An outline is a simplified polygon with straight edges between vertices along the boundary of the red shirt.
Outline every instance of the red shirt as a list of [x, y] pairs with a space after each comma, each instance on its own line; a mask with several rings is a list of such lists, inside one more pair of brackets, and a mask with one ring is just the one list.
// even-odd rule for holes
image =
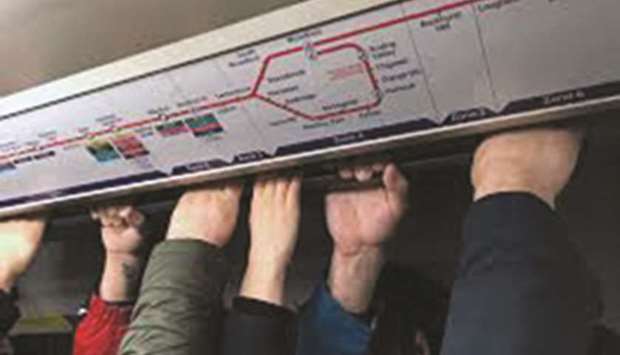
[[118, 355], [121, 342], [129, 326], [133, 305], [120, 305], [108, 304], [99, 297], [95, 295], [91, 299], [88, 315], [80, 323], [75, 334], [73, 355]]

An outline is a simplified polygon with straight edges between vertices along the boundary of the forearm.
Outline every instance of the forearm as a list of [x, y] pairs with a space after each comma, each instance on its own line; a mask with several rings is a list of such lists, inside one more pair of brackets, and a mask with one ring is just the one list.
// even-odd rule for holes
[[328, 277], [328, 285], [331, 293], [335, 300], [348, 312], [354, 314], [362, 314], [367, 312], [371, 303], [377, 281], [385, 262], [384, 254], [381, 247], [374, 247], [364, 249], [359, 253], [352, 255], [342, 254], [335, 248], [332, 258], [331, 265]]
[[228, 265], [221, 251], [214, 246], [197, 240], [177, 240], [163, 242], [153, 252], [145, 272], [139, 297], [132, 316], [132, 321], [121, 348], [121, 354], [159, 354], [182, 355], [215, 354], [223, 310], [221, 297], [228, 277]]
[[369, 322], [363, 320], [358, 316], [368, 313], [378, 279], [385, 262], [383, 250], [380, 246], [360, 248], [358, 252], [352, 254], [341, 252], [336, 244], [332, 257], [328, 278], [327, 285], [320, 285], [315, 291], [310, 301], [303, 309], [299, 326], [297, 355], [315, 354], [336, 355], [360, 355], [368, 353], [372, 330]]
[[105, 264], [99, 291], [99, 295], [105, 302], [121, 302], [134, 301], [138, 296], [145, 257], [140, 255], [120, 254], [107, 254]]
[[286, 279], [287, 260], [280, 258], [270, 257], [261, 251], [251, 250], [245, 274], [241, 285], [240, 296], [282, 306], [284, 303], [284, 290]]
[[10, 293], [16, 282], [28, 268], [34, 259], [35, 255], [41, 244], [41, 239], [46, 227], [46, 221], [43, 219], [27, 219], [22, 219], [0, 222], [0, 290]]

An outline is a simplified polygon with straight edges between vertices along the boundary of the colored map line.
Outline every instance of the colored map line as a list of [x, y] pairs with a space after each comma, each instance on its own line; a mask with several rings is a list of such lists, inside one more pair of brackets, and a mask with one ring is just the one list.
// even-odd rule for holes
[[[266, 103], [276, 107], [282, 110], [286, 111], [303, 119], [312, 121], [325, 120], [356, 112], [363, 111], [377, 107], [381, 102], [380, 98], [376, 101], [370, 104], [361, 105], [355, 108], [347, 109], [321, 115], [312, 115], [293, 108], [288, 105], [276, 101], [266, 96], [259, 94], [257, 89], [257, 93], [252, 96]], [[377, 79], [367, 58], [366, 51], [359, 45], [351, 43], [347, 43], [320, 51], [317, 53], [319, 57], [335, 53], [341, 51], [350, 50], [354, 50], [358, 53], [360, 60], [364, 66], [365, 74], [368, 76], [373, 92], [378, 93], [379, 87]], [[273, 58], [269, 58], [265, 66], [266, 67]], [[257, 82], [258, 86], [257, 88], [260, 89], [261, 82]]]
[[[304, 47], [299, 46], [270, 54], [263, 60], [259, 74], [252, 89], [251, 94], [215, 102], [185, 110], [135, 121], [118, 127], [114, 127], [80, 136], [57, 141], [37, 147], [0, 156], [0, 161], [6, 160], [36, 152], [88, 140], [112, 133], [130, 129], [134, 129], [151, 124], [203, 111], [237, 104], [256, 99], [307, 120], [323, 120], [368, 110], [375, 108], [381, 104], [381, 96], [373, 103], [343, 110], [332, 113], [314, 116], [300, 111], [258, 93], [264, 81], [271, 62], [277, 59], [304, 51]], [[367, 33], [382, 30], [397, 25], [443, 12], [477, 3], [484, 0], [462, 0], [420, 12], [408, 15], [320, 40], [312, 44], [315, 48], [320, 47]], [[368, 58], [364, 55], [362, 61], [375, 91], [379, 92], [380, 88]], [[365, 49], [356, 44], [348, 43], [319, 51], [319, 55], [333, 52], [346, 48], [354, 48], [365, 54]], [[407, 0], [411, 2], [416, 0]]]

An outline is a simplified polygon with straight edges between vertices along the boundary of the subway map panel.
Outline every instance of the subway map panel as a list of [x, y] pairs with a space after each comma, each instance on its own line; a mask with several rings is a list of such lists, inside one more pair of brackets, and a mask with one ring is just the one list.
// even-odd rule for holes
[[0, 117], [0, 210], [12, 206], [100, 190], [301, 153], [394, 135], [440, 127], [620, 94], [620, 2], [613, 0], [418, 0], [400, 2], [252, 46], [22, 114]]

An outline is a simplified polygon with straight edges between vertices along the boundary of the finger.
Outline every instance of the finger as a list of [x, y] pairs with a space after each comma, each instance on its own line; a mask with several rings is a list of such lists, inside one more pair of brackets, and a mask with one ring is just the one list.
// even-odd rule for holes
[[394, 164], [389, 164], [384, 171], [383, 179], [383, 183], [385, 187], [388, 200], [388, 202], [397, 213], [402, 213], [408, 208], [408, 200], [409, 184], [406, 178]]
[[300, 175], [295, 175], [292, 179], [289, 185], [289, 190], [287, 194], [287, 204], [290, 206], [298, 206], [300, 205], [302, 185], [303, 177]]
[[92, 220], [97, 221], [100, 219], [99, 213], [95, 210], [93, 208], [90, 212], [90, 216]]
[[100, 213], [101, 216], [100, 221], [102, 226], [111, 227], [116, 227], [123, 222], [123, 218], [120, 216], [119, 209], [115, 207], [108, 207]]
[[107, 219], [103, 219], [103, 218], [99, 220], [99, 223], [102, 228], [108, 228], [110, 225], [110, 221]]
[[131, 209], [130, 213], [127, 217], [127, 221], [129, 225], [135, 228], [138, 228], [143, 225], [145, 221], [145, 217], [143, 213], [136, 209]]
[[377, 162], [372, 165], [372, 169], [374, 173], [383, 173], [384, 169], [385, 170], [387, 163], [385, 162]]
[[276, 180], [275, 185], [275, 191], [276, 197], [278, 202], [285, 202], [287, 197], [287, 194], [291, 180], [288, 177], [282, 176]]
[[252, 192], [251, 213], [253, 213], [260, 208], [261, 203], [265, 200], [265, 196], [268, 196], [268, 192], [271, 188], [270, 181], [270, 177], [265, 175], [259, 177], [256, 183]]
[[296, 173], [290, 177], [289, 190], [290, 193], [295, 194], [300, 194], [301, 192], [302, 187], [304, 178], [303, 173], [299, 172], [300, 173]]
[[101, 206], [97, 206], [92, 210], [92, 214], [91, 214], [95, 220], [100, 220], [104, 219], [107, 213], [106, 210], [106, 208]]
[[113, 227], [115, 228], [119, 228], [127, 226], [124, 220], [119, 218], [120, 219], [114, 219], [113, 222]]
[[226, 181], [224, 190], [235, 198], [239, 199], [243, 191], [244, 185], [245, 185], [242, 179], [236, 179], [234, 180]]
[[371, 166], [360, 166], [355, 168], [355, 178], [360, 182], [366, 182], [372, 179], [373, 174], [373, 170]]
[[266, 178], [264, 187], [262, 191], [262, 196], [265, 197], [270, 197], [274, 195], [276, 193], [277, 179], [275, 176], [271, 175]]
[[265, 186], [268, 179], [267, 175], [260, 175], [256, 177], [254, 185], [254, 189], [261, 189]]
[[123, 221], [121, 219], [115, 218], [108, 218], [104, 220], [102, 220], [102, 224], [101, 222], [103, 228], [118, 228], [122, 226], [123, 225]]
[[130, 227], [129, 222], [121, 218], [120, 218], [114, 221], [114, 228], [126, 228]]
[[104, 216], [104, 212], [100, 212], [99, 215], [99, 222], [102, 227], [107, 227], [111, 225], [113, 221], [113, 219], [108, 217], [105, 214]]
[[102, 219], [111, 219], [118, 218], [118, 208], [115, 206], [106, 206], [101, 208], [100, 213]]
[[119, 200], [111, 203], [106, 204], [98, 206], [94, 209], [100, 217], [119, 217], [117, 216], [123, 217], [127, 216], [129, 213], [128, 209], [133, 208], [133, 204], [128, 201], [130, 200]]
[[354, 172], [352, 168], [346, 167], [345, 168], [341, 168], [338, 173], [339, 173], [339, 177], [344, 180], [350, 180], [354, 178]]
[[129, 220], [130, 217], [135, 210], [133, 206], [123, 206], [118, 208], [118, 216], [126, 220]]
[[102, 225], [110, 226], [115, 228], [118, 227], [124, 223], [124, 219], [119, 216], [118, 211], [111, 212], [113, 211], [108, 210], [108, 215], [101, 220]]

